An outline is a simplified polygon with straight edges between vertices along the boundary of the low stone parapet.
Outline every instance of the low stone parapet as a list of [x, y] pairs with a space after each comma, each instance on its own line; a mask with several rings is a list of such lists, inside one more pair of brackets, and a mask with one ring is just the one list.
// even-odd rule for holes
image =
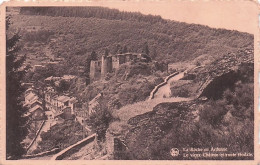
[[156, 86], [155, 87], [150, 94], [149, 99], [149, 100], [153, 99], [155, 94], [158, 90], [159, 88], [165, 85], [166, 85], [170, 78], [171, 78], [177, 75], [178, 74], [180, 73], [178, 72], [174, 72], [176, 73], [171, 74], [164, 79], [164, 82], [163, 82]]
[[88, 144], [95, 141], [97, 134], [95, 133], [82, 140], [66, 148], [55, 155], [50, 159], [53, 160], [61, 160], [70, 155], [78, 151], [79, 149]]
[[46, 121], [44, 121], [46, 120], [42, 121], [41, 125], [37, 132], [36, 131], [36, 136], [35, 137], [26, 149], [26, 151], [28, 151], [36, 140], [39, 135], [39, 134], [41, 131], [41, 130], [43, 127]]
[[28, 155], [24, 155], [23, 158], [28, 159], [28, 158], [32, 158], [44, 156], [54, 154], [60, 151], [60, 149], [58, 148], [54, 148], [54, 149], [47, 151], [35, 154]]

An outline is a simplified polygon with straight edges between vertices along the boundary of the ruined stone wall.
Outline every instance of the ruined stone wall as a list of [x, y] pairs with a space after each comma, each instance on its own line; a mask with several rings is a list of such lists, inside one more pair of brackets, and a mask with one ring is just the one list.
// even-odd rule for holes
[[124, 64], [126, 61], [126, 56], [124, 55], [118, 55], [118, 57], [119, 65]]
[[133, 60], [133, 54], [131, 53], [126, 53], [125, 56], [126, 60], [125, 58], [125, 62], [129, 62]]
[[104, 77], [107, 73], [112, 71], [112, 57], [111, 56], [107, 57], [108, 56], [102, 56], [101, 72], [101, 77]]
[[90, 68], [90, 80], [93, 81], [98, 80], [101, 78], [105, 77], [106, 74], [110, 72], [114, 69], [116, 70], [120, 67], [119, 66], [127, 62], [134, 61], [141, 57], [138, 56], [141, 54], [124, 53], [126, 54], [119, 54], [112, 56], [102, 56], [102, 57], [101, 61], [91, 61]]
[[100, 61], [91, 61], [90, 68], [90, 77], [91, 81], [94, 81], [99, 79], [100, 77], [101, 72], [101, 68]]
[[119, 67], [119, 62], [117, 56], [112, 56], [112, 68], [114, 69], [118, 69]]
[[113, 67], [112, 66], [112, 57], [108, 57], [107, 60], [107, 66], [108, 70], [106, 71], [111, 72]]

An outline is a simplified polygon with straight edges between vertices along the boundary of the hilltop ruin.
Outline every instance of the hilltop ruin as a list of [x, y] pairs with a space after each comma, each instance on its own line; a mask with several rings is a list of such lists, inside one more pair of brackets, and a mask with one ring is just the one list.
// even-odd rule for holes
[[120, 66], [121, 65], [125, 63], [136, 62], [140, 61], [141, 62], [148, 62], [151, 60], [149, 56], [147, 54], [143, 53], [122, 53], [124, 54], [108, 55], [102, 55], [101, 60], [92, 60], [90, 64], [90, 78], [91, 82], [104, 78], [106, 75], [106, 74], [118, 69]]

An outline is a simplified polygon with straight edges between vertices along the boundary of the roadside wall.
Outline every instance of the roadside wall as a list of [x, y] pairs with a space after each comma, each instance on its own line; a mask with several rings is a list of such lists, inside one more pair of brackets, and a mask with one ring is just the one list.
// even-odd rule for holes
[[27, 155], [25, 155], [22, 157], [27, 159], [28, 158], [33, 158], [43, 156], [50, 155], [56, 153], [60, 150], [59, 148], [55, 148], [49, 151], [42, 152], [37, 154]]
[[171, 78], [177, 75], [178, 74], [180, 73], [178, 72], [174, 72], [176, 73], [171, 74], [164, 79], [164, 82], [163, 82], [156, 86], [155, 87], [150, 94], [149, 99], [149, 100], [153, 99], [155, 94], [158, 90], [159, 88], [165, 85], [166, 85], [170, 78]]
[[61, 160], [66, 157], [78, 151], [79, 149], [88, 144], [95, 141], [96, 140], [96, 136], [97, 136], [95, 132], [94, 134], [93, 134], [82, 140], [66, 148], [55, 155], [50, 159], [53, 160]]
[[41, 130], [43, 127], [46, 121], [44, 120], [41, 125], [37, 132], [35, 137], [27, 148], [26, 151], [28, 151], [31, 147], [39, 135], [39, 134], [41, 131]]

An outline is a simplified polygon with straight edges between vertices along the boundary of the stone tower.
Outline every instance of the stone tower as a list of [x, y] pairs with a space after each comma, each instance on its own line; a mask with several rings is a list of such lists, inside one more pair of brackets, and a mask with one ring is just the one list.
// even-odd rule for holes
[[100, 77], [100, 61], [98, 61], [92, 60], [90, 66], [90, 81], [94, 81], [99, 79]]
[[105, 76], [107, 73], [112, 71], [112, 58], [111, 56], [107, 56], [103, 55], [102, 57], [101, 64], [101, 76], [102, 78], [105, 77]]

